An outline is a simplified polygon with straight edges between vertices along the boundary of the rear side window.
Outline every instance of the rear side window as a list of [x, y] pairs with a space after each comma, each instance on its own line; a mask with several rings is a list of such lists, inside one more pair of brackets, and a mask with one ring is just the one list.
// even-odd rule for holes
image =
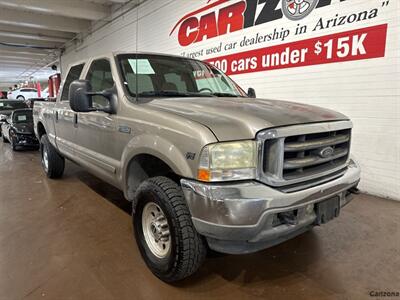
[[[114, 86], [114, 82], [112, 74], [110, 62], [106, 59], [100, 59], [94, 61], [90, 67], [86, 79], [90, 81], [92, 88], [93, 92], [99, 92], [105, 90], [110, 89]], [[105, 109], [109, 107], [109, 102], [104, 97], [100, 96], [95, 96], [92, 98], [94, 107], [100, 109]]]
[[64, 83], [63, 90], [61, 97], [61, 101], [69, 101], [69, 92], [70, 86], [72, 82], [79, 79], [81, 74], [84, 67], [84, 64], [80, 64], [72, 67], [71, 68], [68, 74]]

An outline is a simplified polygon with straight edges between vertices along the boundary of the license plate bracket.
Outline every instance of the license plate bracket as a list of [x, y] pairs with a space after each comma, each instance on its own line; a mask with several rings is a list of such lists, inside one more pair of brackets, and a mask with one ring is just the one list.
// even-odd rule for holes
[[340, 212], [340, 198], [338, 197], [334, 197], [327, 200], [321, 202], [317, 204], [315, 209], [317, 217], [316, 221], [316, 225], [326, 224], [327, 223], [333, 219], [339, 216]]

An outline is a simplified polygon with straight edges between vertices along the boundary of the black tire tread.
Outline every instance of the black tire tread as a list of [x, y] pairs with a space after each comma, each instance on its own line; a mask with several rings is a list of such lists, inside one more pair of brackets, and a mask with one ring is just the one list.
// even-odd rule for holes
[[207, 253], [207, 248], [203, 237], [199, 234], [197, 232], [192, 222], [191, 215], [185, 201], [181, 187], [169, 178], [165, 177], [155, 177], [147, 180], [139, 187], [138, 192], [142, 189], [146, 189], [151, 188], [160, 198], [168, 201], [173, 209], [167, 212], [176, 220], [176, 230], [175, 234], [180, 234], [181, 238], [177, 239], [178, 243], [178, 252], [176, 255], [175, 264], [172, 271], [167, 276], [159, 277], [166, 282], [173, 282], [181, 280], [191, 275], [197, 271], [204, 261]]
[[49, 162], [48, 172], [46, 172], [47, 176], [52, 179], [54, 179], [61, 178], [64, 172], [65, 164], [65, 160], [56, 150], [51, 144], [48, 139], [47, 135], [43, 135], [41, 138], [40, 143], [40, 147], [47, 147], [48, 158]]

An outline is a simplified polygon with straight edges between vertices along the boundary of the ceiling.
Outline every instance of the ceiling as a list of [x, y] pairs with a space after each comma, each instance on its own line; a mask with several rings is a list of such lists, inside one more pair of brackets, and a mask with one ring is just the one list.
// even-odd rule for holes
[[0, 0], [0, 87], [4, 88], [13, 84], [27, 80], [32, 77], [42, 81], [55, 72], [50, 67], [58, 61], [60, 50], [66, 42], [73, 40], [79, 34], [88, 32], [94, 22], [106, 22], [110, 21], [111, 12], [125, 5], [133, 0]]

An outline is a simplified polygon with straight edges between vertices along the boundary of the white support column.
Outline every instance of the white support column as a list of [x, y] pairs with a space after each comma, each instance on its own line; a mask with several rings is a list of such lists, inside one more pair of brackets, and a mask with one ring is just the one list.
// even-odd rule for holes
[[0, 36], [16, 37], [23, 38], [42, 40], [48, 41], [63, 42], [67, 41], [72, 39], [75, 35], [74, 33], [70, 33], [58, 31], [40, 29], [26, 27], [16, 26], [5, 24], [0, 24]]
[[53, 48], [55, 49], [61, 46], [62, 46], [62, 42], [56, 42], [39, 40], [16, 37], [13, 37], [1, 36], [1, 32], [0, 34], [2, 43], [12, 44], [26, 46], [31, 46], [42, 47]]
[[90, 21], [74, 18], [70, 18], [51, 15], [40, 15], [28, 12], [8, 9], [9, 8], [2, 8], [0, 11], [0, 24], [9, 24], [19, 26], [42, 29], [70, 32], [78, 33], [88, 29], [90, 25]]
[[15, 0], [11, 1], [7, 0], [0, 0], [0, 7], [8, 8], [14, 10], [29, 11], [36, 13], [60, 16], [82, 19], [89, 20], [96, 20], [104, 18], [109, 15], [110, 11], [109, 7], [99, 4], [77, 0], [60, 1], [58, 0]]

